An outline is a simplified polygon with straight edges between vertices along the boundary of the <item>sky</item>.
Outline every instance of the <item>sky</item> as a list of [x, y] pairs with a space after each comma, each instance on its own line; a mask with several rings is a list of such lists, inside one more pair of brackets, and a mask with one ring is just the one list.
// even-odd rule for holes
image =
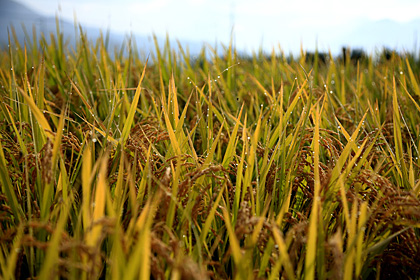
[[307, 0], [294, 1], [274, 0], [154, 0], [117, 0], [16, 0], [44, 15], [54, 16], [57, 14], [62, 18], [73, 22], [76, 16], [78, 22], [88, 26], [105, 29], [109, 27], [114, 31], [125, 34], [134, 33], [149, 35], [153, 33], [159, 36], [165, 36], [167, 32], [171, 38], [176, 39], [211, 43], [219, 42], [228, 43], [231, 37], [238, 48], [250, 51], [257, 50], [261, 45], [266, 51], [280, 46], [282, 50], [287, 51], [299, 49], [301, 45], [306, 49], [318, 48], [325, 51], [330, 49], [334, 52], [343, 45], [352, 43], [368, 49], [380, 45], [387, 45], [392, 48], [412, 48], [417, 41], [417, 29], [410, 30], [403, 34], [396, 29], [393, 35], [373, 28], [370, 34], [362, 34], [364, 24], [389, 20], [401, 25], [420, 18], [420, 0], [356, 0], [350, 1], [328, 0], [315, 1]]

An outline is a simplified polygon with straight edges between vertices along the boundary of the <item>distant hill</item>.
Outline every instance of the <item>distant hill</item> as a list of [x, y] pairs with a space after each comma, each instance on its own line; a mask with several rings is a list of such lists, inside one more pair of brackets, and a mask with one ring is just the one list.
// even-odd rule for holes
[[[18, 41], [22, 44], [26, 41], [33, 41], [32, 36], [32, 30], [34, 26], [37, 31], [37, 36], [39, 40], [41, 33], [45, 34], [47, 39], [50, 40], [50, 33], [56, 33], [56, 17], [51, 17], [43, 16], [24, 5], [11, 0], [0, 0], [0, 46], [7, 46], [8, 42], [8, 30], [11, 35], [11, 26], [14, 27]], [[74, 45], [76, 41], [76, 36], [79, 36], [79, 29], [75, 28], [75, 24], [64, 20], [60, 20], [60, 31], [64, 37], [70, 44]], [[139, 34], [134, 34], [137, 46], [141, 54], [147, 55], [154, 51], [155, 46], [153, 41], [152, 36], [148, 36]], [[110, 36], [109, 47], [112, 49], [116, 47], [120, 48], [122, 44], [129, 35], [112, 32], [110, 32]], [[187, 45], [191, 54], [195, 54], [199, 52], [203, 45], [202, 43], [181, 41], [181, 45], [185, 48]], [[87, 34], [89, 40], [95, 40], [100, 37], [101, 29], [83, 26], [83, 29]], [[171, 46], [177, 50], [177, 42], [171, 38]], [[158, 38], [159, 45], [163, 45], [164, 39]], [[27, 33], [25, 34], [23, 26], [26, 28]], [[102, 30], [105, 36], [106, 30]]]
[[[43, 32], [47, 39], [50, 38], [49, 34], [56, 33], [56, 17], [48, 17], [41, 15], [22, 4], [9, 0], [0, 0], [0, 45], [8, 45], [8, 30], [11, 35], [11, 26], [14, 27], [18, 41], [22, 43], [26, 40], [32, 41], [32, 30], [35, 26], [37, 33], [38, 39], [40, 38], [40, 34]], [[77, 27], [76, 29], [74, 24], [60, 19], [60, 31], [64, 36], [65, 40], [69, 40], [70, 44], [74, 44], [76, 36], [80, 33]], [[95, 28], [83, 28], [90, 40], [94, 40], [100, 36], [100, 30]], [[124, 39], [124, 35], [112, 33], [111, 35], [112, 39], [112, 45], [120, 45]], [[144, 40], [148, 38], [137, 38], [140, 40]], [[27, 34], [23, 31], [25, 27]]]

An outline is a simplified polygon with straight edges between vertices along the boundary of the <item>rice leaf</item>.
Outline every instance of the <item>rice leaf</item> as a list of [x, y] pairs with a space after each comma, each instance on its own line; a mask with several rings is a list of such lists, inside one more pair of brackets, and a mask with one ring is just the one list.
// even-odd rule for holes
[[134, 120], [134, 115], [136, 111], [138, 104], [139, 99], [142, 89], [141, 85], [145, 75], [147, 65], [147, 61], [144, 67], [141, 75], [140, 80], [138, 85], [128, 113], [121, 135], [121, 137], [120, 144], [123, 145], [126, 141], [129, 135], [130, 130]]

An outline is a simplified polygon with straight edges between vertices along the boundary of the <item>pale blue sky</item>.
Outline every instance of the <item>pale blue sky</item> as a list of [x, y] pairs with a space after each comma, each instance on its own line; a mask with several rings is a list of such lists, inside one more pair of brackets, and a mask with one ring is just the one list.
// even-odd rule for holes
[[363, 24], [383, 20], [392, 20], [401, 24], [420, 18], [420, 0], [387, 0], [377, 1], [359, 0], [347, 1], [327, 0], [317, 1], [303, 0], [299, 1], [249, 0], [240, 1], [236, 0], [143, 0], [139, 1], [129, 0], [103, 0], [17, 0], [45, 15], [58, 15], [73, 22], [75, 13], [80, 23], [105, 29], [109, 26], [115, 31], [122, 33], [134, 32], [149, 35], [153, 32], [163, 36], [168, 32], [171, 38], [184, 39], [212, 43], [216, 41], [229, 42], [232, 26], [234, 27], [235, 41], [238, 47], [247, 50], [256, 49], [262, 44], [266, 50], [279, 44], [286, 51], [299, 49], [301, 42], [305, 48], [313, 49], [317, 41], [320, 49], [336, 51], [344, 44], [356, 44], [368, 49], [376, 45], [388, 44], [392, 47], [413, 48], [417, 31], [416, 27], [403, 34], [389, 34], [370, 30], [374, 34], [357, 37], [363, 30]]

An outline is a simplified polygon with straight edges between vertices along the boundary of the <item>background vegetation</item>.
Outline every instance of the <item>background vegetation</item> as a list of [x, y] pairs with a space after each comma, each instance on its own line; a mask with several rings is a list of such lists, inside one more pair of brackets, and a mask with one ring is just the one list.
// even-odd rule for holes
[[23, 278], [118, 279], [315, 279], [420, 279], [420, 187], [419, 174], [420, 116], [420, 63], [416, 54], [379, 53], [353, 60], [350, 55], [340, 58], [302, 52], [299, 58], [287, 57], [279, 51], [267, 55], [260, 52], [241, 57], [231, 44], [220, 51], [209, 47], [196, 57], [181, 48], [176, 53], [167, 41], [146, 59], [141, 59], [130, 40], [119, 50], [107, 50], [107, 38], [90, 43], [82, 33], [76, 46], [67, 45], [57, 27], [57, 36], [52, 36], [49, 44], [43, 36], [23, 46], [11, 38], [9, 47], [0, 51], [0, 183], [0, 274], [3, 279]]

